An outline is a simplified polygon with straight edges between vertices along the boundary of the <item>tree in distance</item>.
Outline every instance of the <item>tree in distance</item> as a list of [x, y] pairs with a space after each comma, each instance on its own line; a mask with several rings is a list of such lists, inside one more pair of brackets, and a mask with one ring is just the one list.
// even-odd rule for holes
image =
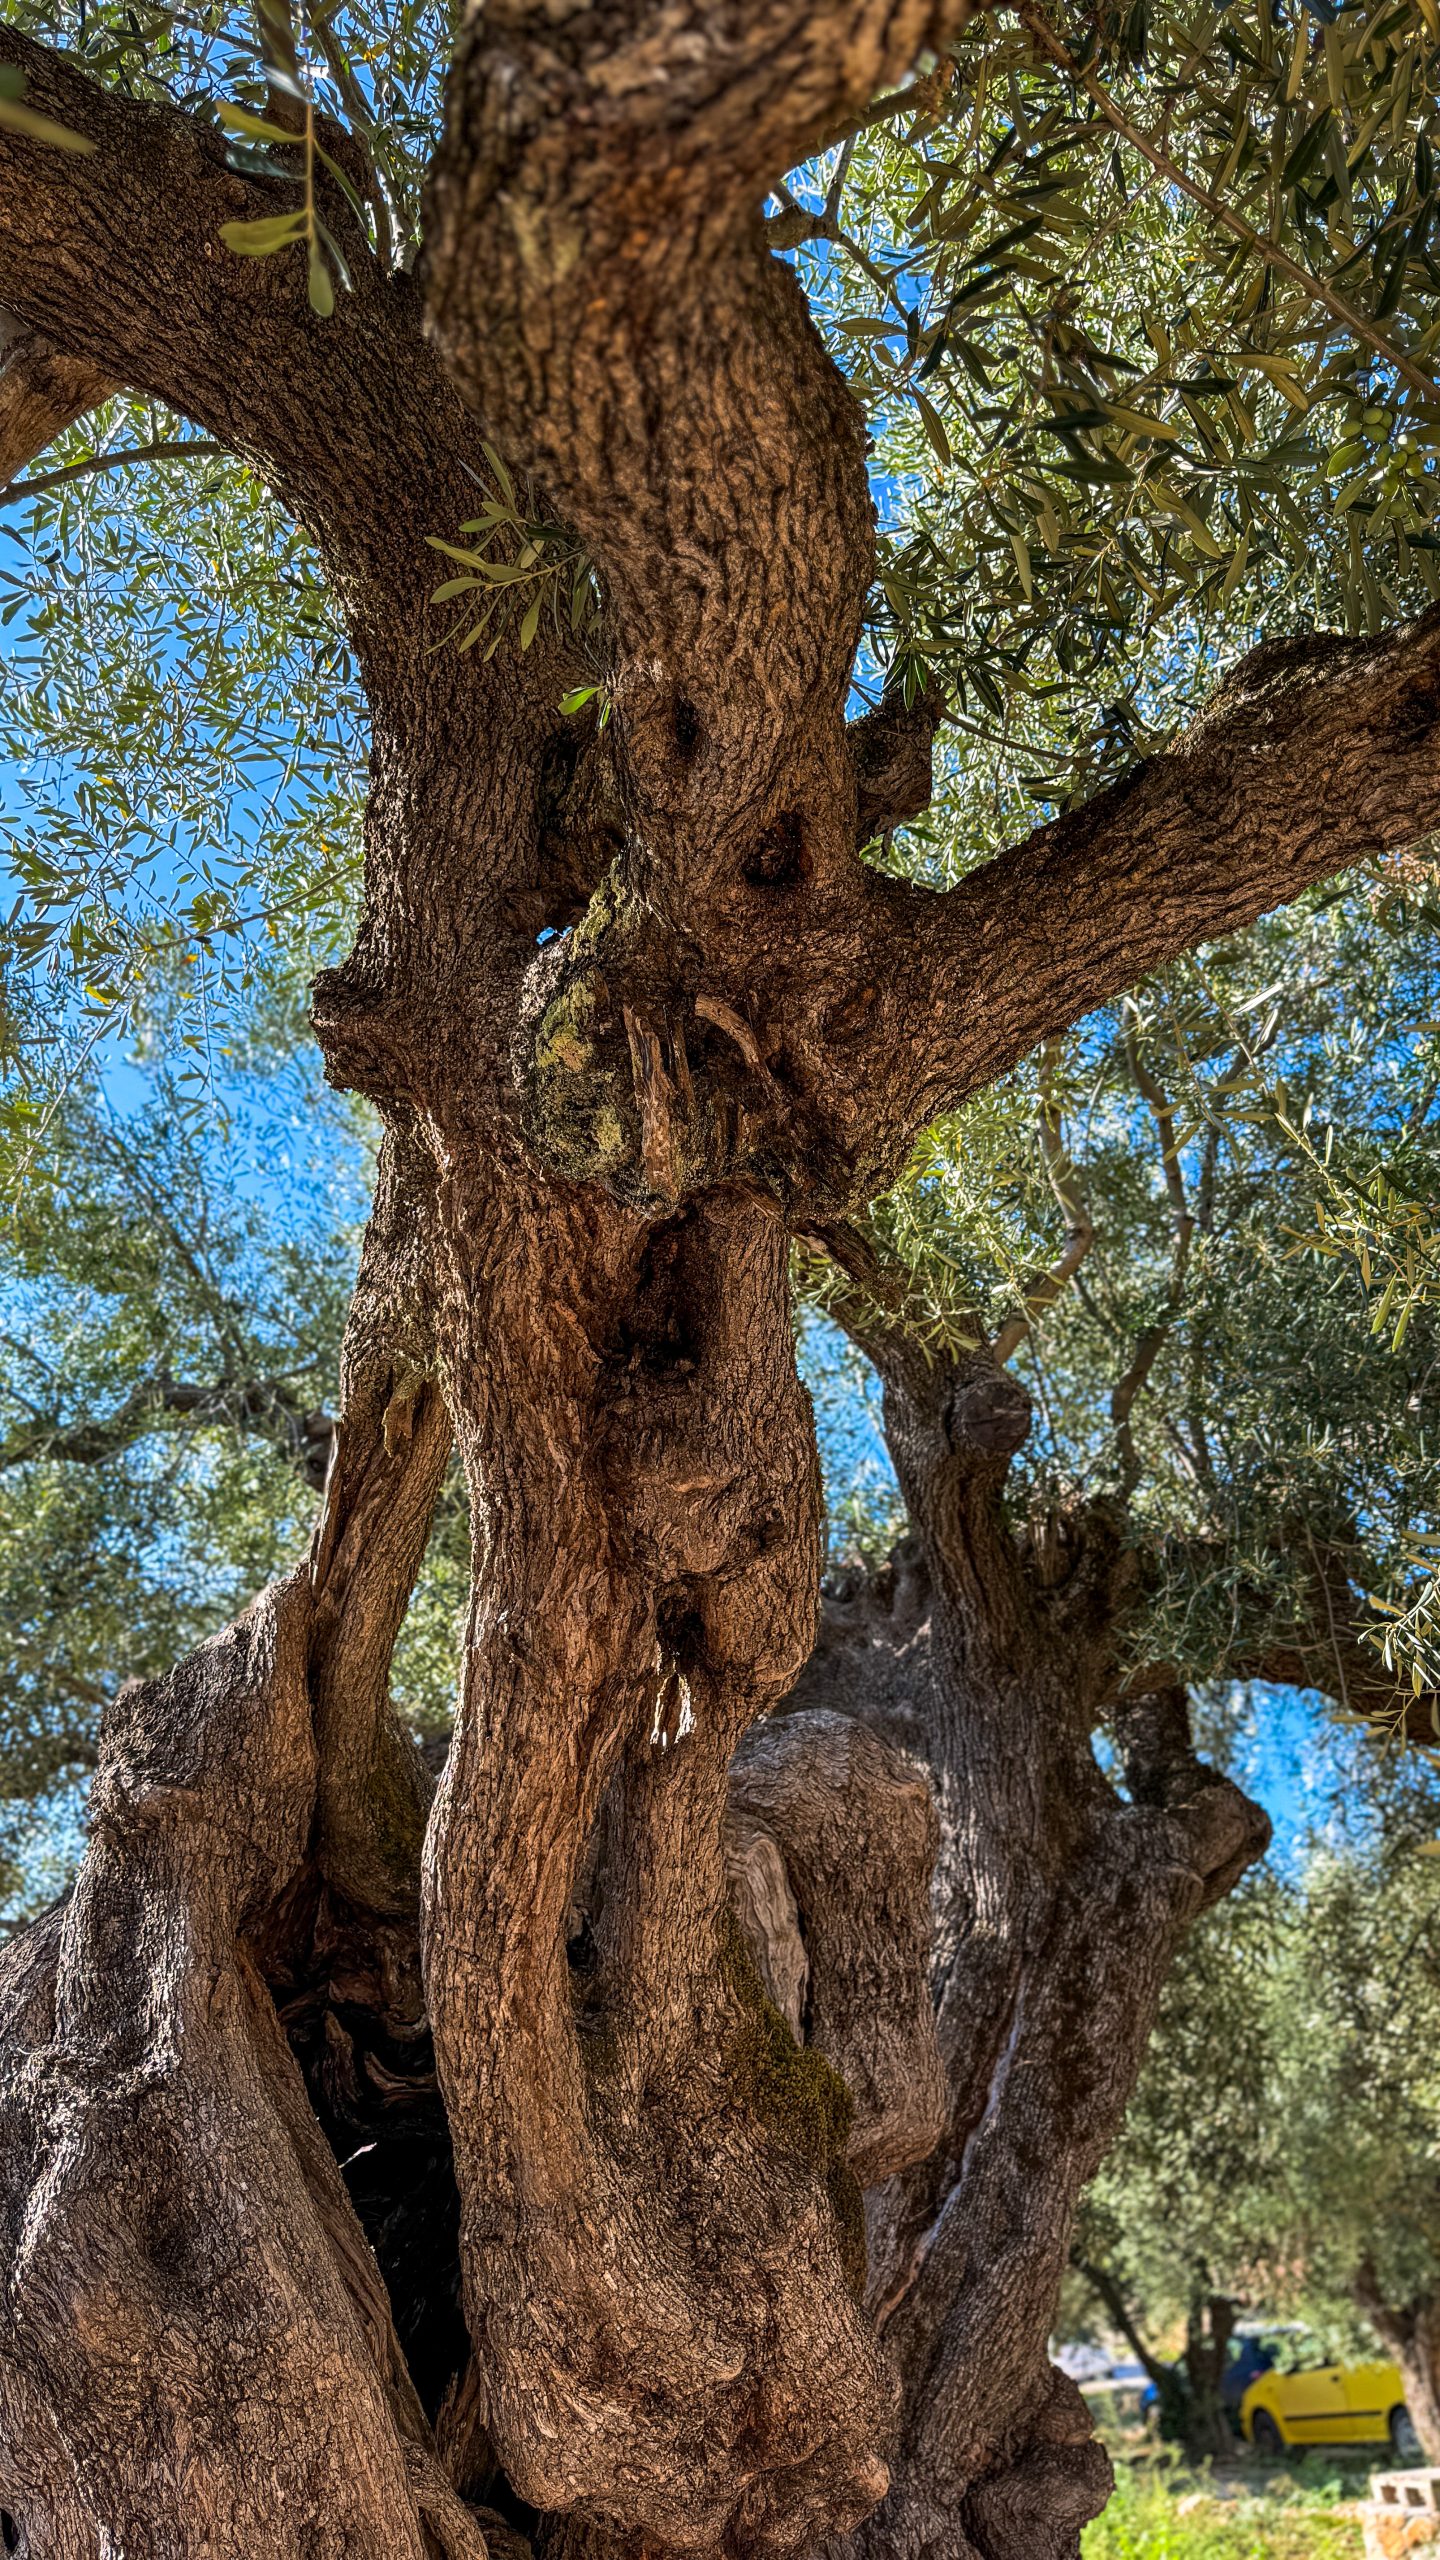
[[[1163, 1993], [1158, 2026], [1121, 2136], [1081, 2205], [1076, 2273], [1139, 2352], [1160, 2388], [1163, 2421], [1201, 2456], [1233, 2445], [1217, 2388], [1236, 2318], [1257, 2315], [1295, 2328], [1281, 2346], [1296, 2362], [1392, 2360], [1399, 2369], [1407, 2416], [1428, 2461], [1440, 2450], [1433, 2055], [1437, 1970], [1436, 1788], [1433, 1761], [1345, 1728], [1332, 1734], [1312, 1801], [1317, 1817], [1291, 1871], [1261, 1874], [1195, 1930]], [[1183, 2322], [1187, 2345], [1178, 2366], [1155, 2355], [1155, 2337]], [[1215, 2087], [1212, 2106], [1195, 2105], [1199, 2081]]]

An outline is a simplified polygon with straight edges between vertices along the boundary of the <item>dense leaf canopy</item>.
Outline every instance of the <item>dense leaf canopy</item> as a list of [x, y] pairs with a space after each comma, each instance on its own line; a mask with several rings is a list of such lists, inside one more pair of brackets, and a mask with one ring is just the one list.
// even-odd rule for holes
[[[1131, 1635], [1137, 1659], [1172, 1661], [1192, 1680], [1257, 1670], [1294, 1621], [1322, 1547], [1344, 1550], [1351, 1581], [1401, 1617], [1396, 1658], [1416, 1686], [1434, 1682], [1434, 1637], [1425, 1606], [1436, 1512], [1433, 1249], [1398, 1236], [1396, 1203], [1436, 1196], [1434, 890], [1418, 871], [1389, 885], [1322, 898], [1154, 981], [931, 1132], [870, 1224], [879, 1251], [903, 1274], [902, 1318], [917, 1336], [949, 1348], [983, 1333], [1014, 1352], [1037, 1409], [1018, 1500], [1039, 1509], [1073, 1491], [1121, 1496], [1149, 1559], [1149, 1597]], [[845, 1527], [863, 1547], [894, 1531], [881, 1484], [877, 1507], [853, 1509]], [[1344, 1704], [1347, 1673], [1322, 1644], [1309, 1676]], [[846, 1292], [817, 1264], [807, 1272], [818, 1303], [844, 1306]]]

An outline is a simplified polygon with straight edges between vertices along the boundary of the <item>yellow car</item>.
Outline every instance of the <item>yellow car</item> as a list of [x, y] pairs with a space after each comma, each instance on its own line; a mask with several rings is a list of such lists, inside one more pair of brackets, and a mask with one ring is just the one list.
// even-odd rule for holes
[[1260, 2454], [1272, 2455], [1313, 2445], [1371, 2444], [1388, 2446], [1400, 2464], [1418, 2463], [1424, 2456], [1405, 2402], [1402, 2375], [1392, 2362], [1369, 2362], [1355, 2365], [1315, 2365], [1285, 2372], [1274, 2368], [1261, 2373], [1244, 2392], [1239, 2411], [1241, 2432]]

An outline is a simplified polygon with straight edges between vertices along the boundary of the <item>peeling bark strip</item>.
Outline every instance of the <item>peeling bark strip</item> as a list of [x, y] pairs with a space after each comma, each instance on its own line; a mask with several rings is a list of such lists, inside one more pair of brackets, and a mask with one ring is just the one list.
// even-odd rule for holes
[[[1043, 2356], [1071, 2202], [1123, 2098], [1176, 1930], [1255, 1850], [1249, 1811], [1194, 1767], [1171, 1699], [1136, 1710], [1133, 1802], [1119, 1806], [1088, 1756], [1104, 1546], [1015, 1557], [999, 1533], [997, 1476], [1025, 1421], [993, 1379], [896, 1374], [937, 1600], [944, 1935], [939, 2070], [918, 1982], [930, 1820], [904, 1756], [832, 1715], [750, 1731], [795, 1682], [815, 1633], [820, 1508], [812, 1418], [793, 1365], [787, 1242], [882, 1183], [921, 1123], [1156, 962], [1440, 821], [1440, 617], [1372, 643], [1301, 643], [1249, 659], [1193, 732], [1131, 780], [936, 897], [866, 869], [856, 847], [924, 801], [933, 705], [843, 722], [873, 543], [861, 416], [759, 227], [764, 187], [961, 27], [968, 0], [489, 5], [463, 33], [431, 195], [424, 280], [382, 274], [340, 196], [324, 208], [355, 279], [322, 322], [285, 261], [228, 258], [220, 226], [271, 209], [205, 121], [110, 92], [14, 30], [0, 40], [36, 107], [94, 143], [81, 157], [0, 134], [0, 291], [39, 367], [0, 380], [3, 467], [115, 382], [162, 399], [264, 475], [318, 543], [365, 678], [374, 735], [357, 949], [315, 989], [328, 1073], [376, 1099], [387, 1130], [313, 1564], [167, 1681], [125, 1697], [107, 1724], [96, 1832], [72, 1903], [1, 1962], [0, 2503], [44, 2556], [479, 2553], [481, 2499], [584, 2549], [795, 2554], [851, 2534], [896, 2480], [873, 2542], [910, 2560], [1060, 2560], [1103, 2493], [1104, 2464]], [[469, 516], [487, 435], [590, 547], [606, 594], [616, 716], [603, 733], [557, 709], [593, 673], [553, 634], [484, 663], [431, 649], [432, 536]], [[434, 1803], [387, 1706], [387, 1669], [453, 1429], [473, 1505], [474, 1574], [456, 1738]], [[442, 2469], [332, 2153], [365, 2206], [445, 2450]], [[858, 2176], [897, 2170], [872, 2218], [874, 2320], [864, 2308]]]

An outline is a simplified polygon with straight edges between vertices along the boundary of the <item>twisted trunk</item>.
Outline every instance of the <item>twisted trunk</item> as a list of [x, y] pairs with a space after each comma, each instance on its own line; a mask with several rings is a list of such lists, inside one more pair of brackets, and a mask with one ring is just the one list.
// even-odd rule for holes
[[1184, 2357], [1186, 2388], [1185, 2450], [1192, 2460], [1202, 2461], [1231, 2453], [1235, 2439], [1221, 2394], [1236, 2306], [1227, 2296], [1198, 2294], [1189, 2307]]

